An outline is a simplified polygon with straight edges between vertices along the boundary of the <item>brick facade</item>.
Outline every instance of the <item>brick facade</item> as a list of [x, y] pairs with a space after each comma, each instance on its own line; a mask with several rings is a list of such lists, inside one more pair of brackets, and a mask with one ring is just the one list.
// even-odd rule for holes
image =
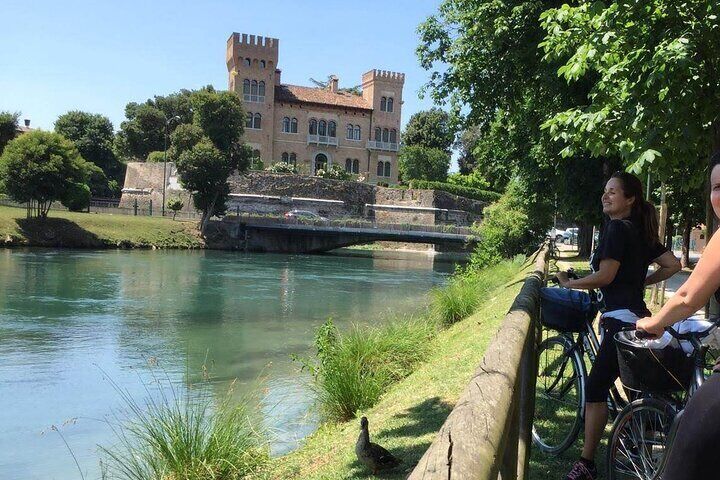
[[[229, 79], [229, 90], [236, 92], [243, 100], [245, 109], [252, 117], [245, 129], [244, 141], [256, 151], [265, 165], [294, 159], [298, 172], [313, 175], [323, 159], [327, 165], [338, 165], [374, 184], [382, 182], [393, 184], [398, 180], [397, 152], [400, 141], [400, 125], [404, 74], [378, 70], [371, 70], [361, 76], [362, 95], [338, 89], [338, 79], [332, 76], [326, 89], [281, 84], [281, 72], [278, 68], [279, 39], [235, 33], [228, 38], [226, 56]], [[334, 137], [329, 130], [331, 121], [335, 126]], [[347, 134], [351, 125], [353, 135]]]

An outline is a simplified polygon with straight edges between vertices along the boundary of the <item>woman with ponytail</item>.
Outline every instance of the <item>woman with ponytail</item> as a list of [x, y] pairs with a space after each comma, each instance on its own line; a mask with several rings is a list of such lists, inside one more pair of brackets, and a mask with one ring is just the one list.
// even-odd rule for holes
[[[593, 273], [583, 278], [570, 280], [566, 274], [559, 274], [558, 278], [562, 287], [600, 290], [599, 298], [603, 304], [601, 323], [604, 333], [599, 352], [589, 375], [585, 391], [585, 441], [580, 459], [573, 466], [565, 480], [596, 480], [597, 474], [594, 459], [595, 453], [608, 419], [607, 400], [610, 388], [619, 375], [619, 370], [614, 335], [624, 327], [634, 324], [641, 318], [650, 314], [644, 301], [644, 287], [669, 278], [681, 268], [679, 260], [661, 244], [658, 238], [658, 223], [655, 207], [643, 198], [642, 184], [638, 178], [626, 172], [615, 172], [606, 184], [602, 198], [603, 213], [608, 217], [600, 242], [591, 259], [591, 268]], [[660, 267], [648, 276], [648, 268], [652, 262]]]

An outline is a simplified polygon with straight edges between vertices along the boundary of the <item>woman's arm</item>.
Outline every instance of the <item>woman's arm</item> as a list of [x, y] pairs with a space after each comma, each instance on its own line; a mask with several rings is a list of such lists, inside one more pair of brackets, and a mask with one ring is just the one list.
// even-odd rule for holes
[[658, 283], [671, 277], [676, 273], [681, 270], [681, 266], [680, 262], [671, 251], [667, 251], [659, 257], [654, 260], [654, 263], [658, 264], [659, 268], [645, 278], [645, 286], [653, 285], [653, 284]]
[[670, 299], [655, 317], [638, 320], [637, 327], [655, 335], [661, 335], [664, 328], [690, 316], [703, 307], [711, 296], [720, 286], [720, 232], [712, 237], [690, 277], [686, 281]]
[[587, 289], [591, 289], [600, 288], [610, 284], [614, 279], [620, 267], [620, 262], [614, 259], [607, 258], [600, 261], [599, 267], [598, 271], [591, 274], [585, 277], [577, 279], [569, 279], [566, 273], [562, 272], [557, 275], [559, 283], [564, 287], [570, 288]]

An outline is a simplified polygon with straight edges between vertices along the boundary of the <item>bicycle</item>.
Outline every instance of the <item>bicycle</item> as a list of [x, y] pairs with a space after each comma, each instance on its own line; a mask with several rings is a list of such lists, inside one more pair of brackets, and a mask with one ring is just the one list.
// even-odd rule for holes
[[[670, 376], [679, 388], [674, 391], [661, 391], [657, 393], [641, 392], [640, 397], [626, 405], [615, 419], [609, 438], [606, 459], [606, 467], [607, 475], [610, 480], [623, 479], [631, 479], [651, 480], [658, 479], [664, 467], [669, 449], [682, 416], [682, 411], [688, 400], [702, 384], [705, 380], [709, 347], [701, 342], [720, 324], [720, 319], [716, 319], [706, 330], [698, 332], [679, 333], [671, 327], [665, 328], [676, 340], [689, 342], [693, 350], [687, 361], [691, 364], [686, 384], [674, 374], [668, 370]], [[633, 383], [634, 379], [623, 379], [623, 383]], [[636, 338], [641, 340], [645, 336], [638, 332]], [[648, 376], [648, 371], [644, 368], [643, 375]], [[652, 387], [642, 386], [647, 389]]]
[[[539, 345], [538, 354], [534, 417], [532, 433], [533, 441], [540, 451], [552, 455], [559, 455], [574, 443], [584, 422], [585, 412], [585, 386], [589, 368], [594, 363], [601, 341], [595, 332], [593, 325], [597, 312], [602, 309], [595, 290], [588, 290], [591, 303], [591, 310], [583, 324], [574, 329], [567, 330], [549, 327], [558, 331], [558, 334], [544, 339]], [[613, 417], [626, 406], [627, 402], [613, 385], [608, 400], [609, 413]], [[578, 278], [571, 269], [567, 274], [572, 278]]]

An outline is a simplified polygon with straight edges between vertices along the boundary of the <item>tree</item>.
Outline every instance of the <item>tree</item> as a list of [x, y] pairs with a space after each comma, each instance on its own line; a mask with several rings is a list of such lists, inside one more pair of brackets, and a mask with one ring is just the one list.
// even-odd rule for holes
[[104, 184], [100, 183], [100, 179], [97, 174], [90, 185], [93, 196], [107, 196], [110, 192], [108, 185], [109, 180], [114, 180], [122, 183], [124, 174], [124, 165], [117, 158], [113, 150], [114, 133], [112, 124], [108, 118], [102, 115], [79, 111], [70, 111], [58, 117], [55, 123], [55, 132], [60, 134], [74, 143], [84, 160], [92, 163], [100, 168], [106, 177]]
[[246, 118], [239, 95], [228, 91], [216, 92], [201, 90], [193, 94], [192, 101], [194, 111], [193, 124], [200, 128], [218, 149], [223, 152], [231, 152], [238, 144], [243, 133]]
[[474, 170], [478, 163], [476, 158], [475, 151], [483, 136], [481, 128], [476, 125], [470, 125], [459, 134], [455, 147], [459, 151], [458, 164], [460, 173], [464, 175], [470, 174]]
[[8, 143], [0, 159], [0, 179], [7, 194], [14, 200], [21, 203], [32, 202], [36, 205], [36, 215], [42, 218], [46, 217], [52, 202], [66, 198], [70, 189], [86, 182], [88, 174], [87, 162], [83, 160], [74, 144], [59, 134], [37, 130], [22, 135]]
[[444, 151], [436, 148], [429, 148], [418, 145], [402, 146], [399, 157], [399, 171], [404, 181], [414, 180], [445, 181], [450, 164], [450, 155]]
[[178, 198], [173, 198], [175, 199], [170, 199], [167, 204], [167, 208], [173, 212], [173, 216], [172, 219], [175, 220], [177, 214], [184, 206], [183, 201]]
[[481, 190], [489, 190], [489, 183], [479, 171], [473, 171], [470, 173], [465, 175], [461, 173], [455, 173], [448, 175], [447, 181], [448, 183], [470, 188]]
[[166, 118], [161, 110], [150, 105], [131, 102], [126, 107], [125, 112], [127, 120], [122, 122], [115, 141], [118, 152], [123, 156], [136, 161], [144, 161], [150, 152], [164, 150]]
[[61, 201], [64, 206], [70, 211], [78, 212], [86, 210], [90, 206], [91, 190], [89, 186], [83, 183], [76, 183], [74, 182], [69, 185]]
[[[162, 163], [165, 161], [166, 157], [166, 152], [164, 151], [154, 151], [149, 153], [146, 159], [146, 163]], [[168, 159], [169, 161], [169, 156]]]
[[173, 160], [178, 157], [180, 153], [188, 150], [201, 141], [205, 135], [203, 131], [199, 126], [192, 124], [181, 124], [176, 127], [170, 138], [170, 146], [168, 150], [168, 160]]
[[0, 155], [3, 151], [8, 142], [14, 138], [17, 132], [18, 125], [18, 121], [20, 114], [17, 112], [13, 113], [6, 111], [0, 111]]
[[419, 146], [431, 149], [438, 149], [449, 154], [453, 145], [456, 133], [452, 130], [448, 113], [438, 108], [431, 108], [433, 109], [418, 112], [412, 115], [409, 120], [402, 137], [404, 145], [411, 146]]

